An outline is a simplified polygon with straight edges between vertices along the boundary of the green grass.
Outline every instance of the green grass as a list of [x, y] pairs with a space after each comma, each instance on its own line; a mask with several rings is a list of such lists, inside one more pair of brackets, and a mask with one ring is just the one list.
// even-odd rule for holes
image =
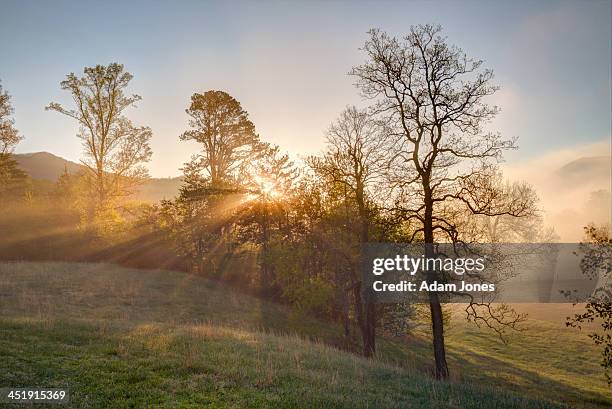
[[604, 407], [612, 403], [598, 367], [596, 351], [582, 333], [563, 328], [561, 323], [534, 321], [506, 347], [488, 332], [466, 326], [455, 316], [447, 336], [452, 382], [440, 383], [430, 379], [431, 354], [427, 337], [418, 334], [405, 339], [381, 339], [378, 358], [370, 361], [335, 347], [356, 348], [342, 340], [338, 327], [312, 319], [294, 316], [289, 309], [235, 292], [225, 286], [183, 273], [126, 269], [104, 264], [50, 263], [0, 263], [0, 386], [70, 387], [72, 408], [140, 408], [144, 407], [209, 408], [539, 408], [563, 407], [560, 402], [567, 402], [572, 407]]

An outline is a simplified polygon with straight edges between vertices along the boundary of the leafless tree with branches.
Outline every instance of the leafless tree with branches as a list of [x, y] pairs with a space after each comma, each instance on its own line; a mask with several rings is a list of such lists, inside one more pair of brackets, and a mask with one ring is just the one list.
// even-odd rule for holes
[[[345, 187], [357, 210], [358, 220], [358, 232], [357, 243], [364, 244], [370, 240], [371, 208], [376, 184], [380, 183], [388, 167], [388, 131], [384, 125], [371, 116], [368, 112], [349, 106], [330, 127], [327, 133], [327, 149], [323, 157], [310, 159], [311, 166], [328, 181]], [[364, 355], [369, 357], [375, 353], [376, 311], [374, 302], [364, 293], [366, 299], [362, 299], [362, 285], [355, 262], [354, 261], [352, 278], [348, 289], [353, 292], [357, 321], [362, 333]]]
[[[470, 59], [460, 48], [448, 44], [439, 26], [421, 25], [412, 28], [405, 37], [398, 39], [378, 30], [371, 30], [363, 50], [368, 58], [364, 64], [354, 67], [351, 72], [364, 96], [374, 100], [373, 113], [386, 120], [396, 137], [389, 174], [395, 196], [395, 205], [405, 220], [413, 226], [413, 238], [426, 244], [426, 257], [434, 257], [434, 242], [457, 242], [461, 240], [461, 232], [455, 222], [458, 215], [466, 211], [475, 215], [495, 216], [499, 215], [524, 216], [532, 211], [534, 198], [527, 194], [528, 190], [518, 186], [514, 195], [506, 195], [489, 182], [504, 151], [516, 148], [515, 139], [503, 139], [499, 134], [485, 131], [484, 125], [498, 113], [498, 108], [485, 103], [485, 99], [499, 89], [491, 83], [494, 73], [489, 69], [483, 69], [483, 61]], [[449, 374], [445, 353], [443, 320], [439, 294], [431, 291], [428, 295], [431, 315], [436, 378], [447, 378]], [[429, 271], [426, 278], [432, 282], [438, 277], [436, 271]]]

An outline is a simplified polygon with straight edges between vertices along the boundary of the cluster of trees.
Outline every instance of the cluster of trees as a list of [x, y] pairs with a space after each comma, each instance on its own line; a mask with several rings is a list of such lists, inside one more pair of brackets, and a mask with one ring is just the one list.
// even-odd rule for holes
[[[413, 26], [405, 37], [397, 38], [373, 29], [364, 45], [365, 62], [349, 72], [370, 105], [364, 108], [347, 107], [329, 127], [324, 151], [298, 166], [279, 148], [263, 141], [242, 105], [226, 92], [213, 90], [194, 94], [188, 107], [189, 127], [179, 138], [197, 142], [201, 149], [183, 166], [184, 180], [178, 197], [140, 211], [137, 217], [187, 261], [191, 271], [212, 276], [240, 249], [251, 248], [257, 256], [258, 271], [252, 285], [265, 297], [292, 304], [296, 310], [312, 313], [341, 324], [347, 340], [357, 331], [364, 356], [376, 354], [376, 336], [382, 329], [403, 329], [418, 316], [426, 316], [431, 325], [436, 377], [442, 379], [449, 377], [444, 338], [445, 313], [438, 292], [428, 293], [428, 306], [376, 305], [364, 289], [359, 267], [362, 246], [369, 242], [423, 243], [428, 257], [433, 257], [434, 243], [533, 242], [547, 239], [536, 209], [537, 198], [532, 188], [524, 183], [507, 183], [497, 166], [505, 151], [516, 148], [516, 142], [486, 129], [499, 110], [485, 101], [499, 89], [492, 82], [494, 73], [445, 40], [438, 26]], [[76, 120], [84, 153], [82, 175], [62, 175], [55, 190], [80, 210], [84, 224], [106, 232], [115, 231], [126, 209], [129, 196], [148, 175], [144, 164], [151, 159], [151, 128], [133, 125], [124, 112], [141, 98], [126, 91], [132, 76], [119, 64], [86, 68], [82, 77], [71, 73], [60, 85], [74, 100], [71, 108], [53, 102], [46, 108]], [[7, 94], [0, 89], [0, 189], [7, 190], [25, 177], [9, 156], [20, 138], [10, 118], [12, 111]], [[514, 326], [523, 318], [506, 307], [467, 299], [466, 318], [498, 331]], [[431, 270], [427, 280], [447, 280]]]
[[[132, 77], [121, 64], [113, 63], [105, 66], [86, 67], [81, 78], [71, 72], [61, 84], [61, 89], [69, 92], [74, 103], [72, 108], [67, 108], [58, 103], [52, 102], [45, 109], [61, 113], [75, 120], [79, 126], [78, 137], [82, 143], [84, 157], [81, 161], [84, 171], [78, 174], [70, 174], [67, 170], [60, 177], [52, 191], [47, 193], [56, 203], [79, 212], [82, 220], [82, 226], [93, 229], [100, 233], [115, 229], [123, 220], [121, 213], [127, 209], [129, 195], [149, 176], [144, 164], [149, 161], [152, 153], [149, 144], [152, 134], [150, 127], [136, 127], [125, 115], [124, 111], [140, 100], [140, 96], [127, 94], [127, 88]], [[15, 147], [22, 138], [14, 127], [11, 115], [13, 111], [8, 94], [0, 89], [0, 187], [4, 201], [19, 202], [33, 193], [30, 180], [24, 172], [20, 170], [11, 155]]]
[[[180, 251], [194, 261], [197, 271], [213, 271], [220, 246], [225, 250], [247, 243], [259, 248], [259, 289], [264, 294], [342, 323], [347, 337], [355, 326], [361, 335], [364, 356], [375, 355], [377, 326], [399, 324], [395, 321], [412, 316], [410, 307], [403, 306], [405, 314], [397, 314], [397, 308], [377, 306], [364, 291], [358, 263], [363, 244], [376, 241], [426, 244], [429, 253], [436, 242], [460, 243], [526, 240], [540, 233], [536, 208], [536, 195], [528, 185], [505, 183], [496, 165], [506, 150], [515, 149], [515, 141], [485, 130], [486, 123], [499, 111], [484, 100], [496, 91], [491, 70], [482, 68], [482, 61], [470, 59], [462, 50], [447, 43], [440, 33], [440, 27], [426, 26], [413, 27], [407, 36], [400, 40], [374, 29], [364, 47], [366, 62], [350, 71], [362, 93], [372, 104], [366, 108], [348, 107], [328, 129], [325, 152], [307, 159], [304, 167], [297, 168], [286, 156], [260, 140], [247, 114], [236, 100], [220, 90], [193, 95], [188, 112], [191, 127], [180, 139], [199, 142], [202, 150], [184, 167], [185, 183], [178, 199], [165, 202], [159, 208], [159, 224], [175, 237]], [[444, 314], [438, 293], [428, 294], [436, 377], [445, 379], [449, 375], [444, 346]], [[471, 301], [467, 317], [493, 327], [516, 325], [519, 317], [505, 307], [498, 309]], [[524, 229], [508, 228], [518, 218], [525, 219]], [[441, 279], [431, 272], [428, 279]]]

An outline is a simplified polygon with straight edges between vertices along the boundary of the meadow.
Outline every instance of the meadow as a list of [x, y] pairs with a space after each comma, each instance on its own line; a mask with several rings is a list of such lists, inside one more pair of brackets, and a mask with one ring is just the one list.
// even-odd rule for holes
[[53, 262], [12, 262], [0, 264], [0, 386], [70, 387], [72, 408], [131, 408], [154, 407], [195, 408], [513, 408], [610, 407], [612, 400], [599, 368], [597, 352], [584, 333], [564, 327], [563, 319], [572, 306], [548, 305], [518, 305], [533, 317], [504, 344], [488, 331], [467, 324], [456, 305], [446, 337], [452, 378], [447, 383], [432, 380], [430, 341], [425, 328], [399, 338], [381, 337], [376, 358], [367, 360], [354, 353], [359, 347], [343, 338], [338, 326], [296, 313], [289, 308], [238, 292], [223, 284], [193, 275], [171, 271], [130, 269], [110, 264]]

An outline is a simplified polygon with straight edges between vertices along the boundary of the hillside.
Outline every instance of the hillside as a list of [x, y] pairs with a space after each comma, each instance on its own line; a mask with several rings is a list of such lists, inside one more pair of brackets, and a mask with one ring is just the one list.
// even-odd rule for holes
[[[338, 328], [308, 317], [296, 316], [286, 308], [232, 291], [224, 285], [183, 273], [126, 269], [107, 264], [49, 263], [0, 263], [0, 385], [70, 386], [72, 398], [69, 408], [127, 407], [293, 408], [314, 407], [337, 408], [483, 408], [538, 408], [561, 407], [560, 401], [575, 407], [603, 407], [611, 403], [598, 368], [596, 352], [582, 334], [552, 322], [534, 321], [506, 346], [486, 332], [464, 325], [463, 320], [453, 318], [447, 335], [453, 380], [449, 383], [437, 383], [422, 369], [430, 366], [429, 340], [419, 332], [405, 339], [381, 339], [379, 358], [369, 361], [329, 345], [352, 349], [341, 340]], [[538, 397], [539, 401], [525, 400], [521, 396]]]
[[[557, 170], [557, 176], [564, 180], [564, 182], [570, 185], [585, 183], [601, 182], [609, 184], [611, 172], [611, 160], [610, 156], [596, 156], [592, 157], [581, 157], [564, 165]], [[593, 175], [598, 175], [600, 180], [592, 181]]]
[[[37, 152], [33, 153], [15, 154], [14, 157], [17, 162], [19, 167], [23, 170], [33, 179], [51, 182], [55, 182], [65, 170], [72, 174], [78, 173], [84, 169], [83, 165], [78, 164], [47, 152]], [[173, 178], [151, 178], [138, 188], [134, 198], [140, 200], [147, 202], [156, 202], [163, 199], [170, 199], [177, 195], [183, 178], [177, 177]]]
[[[564, 191], [577, 186], [594, 189], [609, 186], [610, 182], [611, 163], [609, 156], [595, 156], [593, 157], [581, 157], [567, 163], [557, 169], [553, 174], [554, 178], [548, 182], [558, 191]], [[47, 152], [34, 152], [14, 155], [19, 167], [35, 180], [54, 182], [66, 169], [71, 173], [76, 173], [83, 169], [81, 165]], [[138, 190], [133, 198], [152, 203], [164, 199], [171, 199], [177, 195], [182, 181], [182, 177], [170, 177], [166, 178], [149, 178]], [[598, 175], [594, 179], [593, 175]]]
[[13, 156], [19, 167], [27, 173], [31, 178], [39, 180], [45, 180], [55, 182], [66, 169], [70, 173], [77, 173], [82, 169], [82, 165], [70, 161], [47, 152], [33, 152], [35, 153], [14, 154]]

